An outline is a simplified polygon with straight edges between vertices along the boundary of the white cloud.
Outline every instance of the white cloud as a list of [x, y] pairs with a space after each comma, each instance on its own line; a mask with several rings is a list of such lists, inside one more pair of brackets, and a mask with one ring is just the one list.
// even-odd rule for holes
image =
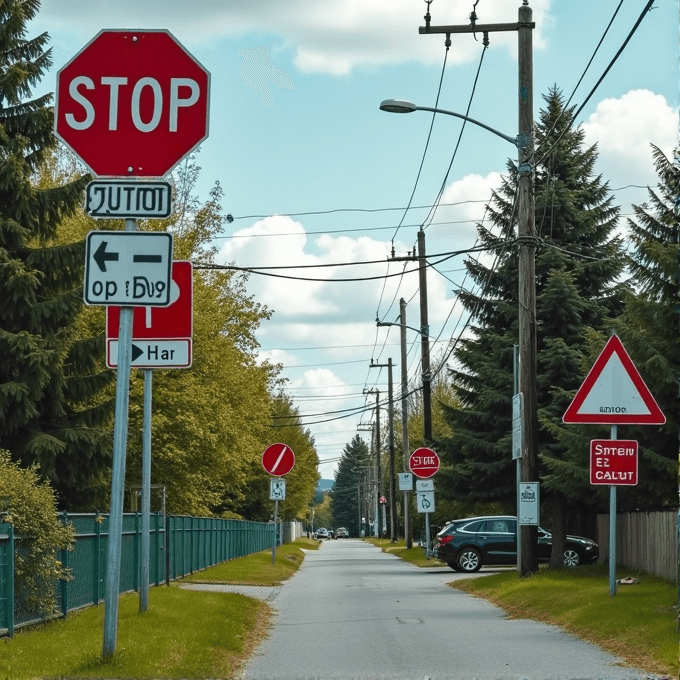
[[598, 169], [613, 188], [629, 184], [646, 185], [655, 185], [658, 181], [653, 165], [651, 143], [659, 147], [670, 158], [678, 141], [678, 110], [673, 108], [662, 95], [641, 89], [630, 91], [619, 98], [612, 98], [601, 101], [594, 112], [582, 126], [585, 133], [587, 145], [597, 143], [599, 152]]
[[[160, 14], [164, 25], [189, 46], [230, 36], [264, 32], [280, 36], [286, 46], [294, 50], [296, 64], [301, 71], [346, 75], [357, 67], [404, 63], [413, 60], [430, 64], [442, 61], [444, 35], [419, 36], [418, 27], [424, 25], [425, 4], [416, 0], [288, 0], [194, 0], [188, 4], [183, 0], [122, 0], [93, 2], [89, 0], [43, 0], [40, 16], [40, 22], [71, 31], [79, 30], [86, 37], [93, 37], [102, 27], [131, 28], [158, 28]], [[471, 6], [470, 0], [458, 0], [453, 2], [436, 2], [431, 5], [432, 25], [467, 24]], [[517, 22], [517, 4], [501, 0], [487, 0], [477, 10], [479, 23]], [[480, 44], [472, 40], [454, 39], [448, 57], [450, 63], [466, 62], [477, 58]], [[536, 24], [534, 44], [538, 49], [544, 46], [542, 32], [550, 22], [549, 13], [551, 0], [534, 0], [533, 17]], [[517, 39], [515, 32], [495, 34], [495, 45], [504, 45], [515, 55]]]

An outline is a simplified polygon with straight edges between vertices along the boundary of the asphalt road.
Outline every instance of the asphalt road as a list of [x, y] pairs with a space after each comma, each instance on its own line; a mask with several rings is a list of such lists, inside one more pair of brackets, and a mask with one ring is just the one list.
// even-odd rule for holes
[[501, 609], [445, 585], [457, 578], [470, 578], [447, 569], [419, 569], [364, 542], [353, 540], [324, 541], [319, 551], [309, 551], [299, 572], [280, 589], [269, 591], [267, 598], [278, 612], [269, 638], [263, 642], [240, 676], [249, 680], [319, 679], [436, 678], [514, 680], [647, 678], [644, 672], [622, 666], [622, 660], [553, 626], [531, 621], [507, 619]]

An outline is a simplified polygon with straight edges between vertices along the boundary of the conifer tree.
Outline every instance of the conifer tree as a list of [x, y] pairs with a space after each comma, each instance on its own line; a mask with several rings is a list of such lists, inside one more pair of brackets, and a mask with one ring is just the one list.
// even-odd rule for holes
[[[680, 403], [678, 399], [678, 388], [680, 376], [680, 316], [680, 221], [678, 217], [678, 198], [680, 194], [680, 166], [672, 164], [659, 148], [651, 147], [659, 182], [657, 189], [649, 189], [649, 203], [633, 207], [634, 217], [627, 220], [631, 252], [628, 264], [633, 289], [625, 296], [625, 312], [610, 324], [620, 337], [642, 377], [666, 417], [664, 426], [619, 426], [617, 436], [622, 439], [633, 439], [639, 442], [638, 485], [618, 488], [617, 503], [619, 510], [656, 510], [677, 504], [678, 433], [680, 426]], [[593, 438], [592, 428], [555, 428], [554, 433], [572, 461], [577, 458], [577, 451], [588, 447], [588, 441]], [[611, 333], [592, 334], [590, 338], [591, 351], [588, 359], [590, 366]], [[572, 472], [561, 463], [563, 470], [555, 470], [561, 477]], [[603, 488], [598, 491], [604, 502], [607, 491]], [[603, 438], [609, 438], [609, 431], [602, 430]]]
[[27, 40], [26, 25], [38, 12], [39, 0], [6, 0], [0, 12], [0, 304], [0, 446], [10, 451], [13, 459], [25, 465], [38, 464], [41, 475], [55, 484], [61, 507], [70, 507], [106, 464], [109, 453], [111, 405], [99, 395], [109, 378], [98, 369], [103, 363], [103, 338], [78, 338], [74, 323], [82, 307], [84, 242], [62, 244], [58, 238], [58, 225], [79, 208], [87, 175], [56, 187], [37, 186], [40, 167], [55, 147], [51, 94], [32, 99], [32, 91], [51, 62], [47, 33]]
[[[620, 239], [613, 235], [618, 213], [606, 185], [593, 169], [597, 154], [595, 147], [584, 148], [584, 131], [571, 128], [572, 110], [566, 108], [560, 92], [554, 87], [545, 97], [545, 105], [536, 124], [535, 217], [537, 238], [536, 265], [538, 378], [537, 399], [542, 427], [539, 436], [539, 457], [561, 461], [564, 451], [544, 423], [560, 419], [569, 402], [569, 391], [577, 388], [584, 377], [582, 356], [588, 328], [599, 329], [622, 309], [622, 286], [616, 282], [625, 264]], [[518, 344], [518, 247], [514, 239], [516, 235], [518, 173], [514, 162], [508, 162], [508, 172], [488, 207], [491, 226], [478, 225], [479, 238], [495, 259], [490, 266], [471, 259], [466, 264], [479, 292], [460, 292], [474, 323], [471, 336], [460, 341], [456, 356], [460, 368], [451, 372], [462, 407], [447, 407], [448, 418], [454, 434], [440, 445], [446, 467], [441, 476], [447, 491], [457, 500], [483, 502], [499, 500], [513, 515], [516, 507], [515, 462], [511, 459], [513, 374], [513, 345]], [[563, 475], [558, 481], [543, 477], [542, 498], [552, 500], [556, 515], [553, 530], [563, 534], [563, 518], [559, 515], [567, 499], [584, 481], [572, 478], [570, 487], [565, 487]]]
[[345, 446], [338, 468], [335, 474], [335, 479], [332, 491], [332, 499], [331, 503], [336, 526], [345, 526], [352, 536], [359, 536], [361, 531], [358, 499], [359, 483], [362, 473], [360, 469], [371, 464], [368, 446], [359, 435], [355, 435], [350, 443]]

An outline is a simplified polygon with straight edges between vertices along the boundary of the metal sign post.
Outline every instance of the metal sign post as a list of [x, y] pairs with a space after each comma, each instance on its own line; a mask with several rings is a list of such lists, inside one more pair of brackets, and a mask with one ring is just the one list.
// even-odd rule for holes
[[[617, 554], [616, 537], [616, 526], [617, 486], [613, 484], [610, 487], [610, 505], [609, 512], [610, 516], [609, 529], [609, 591], [610, 597], [616, 596], [616, 558]], [[611, 439], [617, 439], [617, 425], [612, 425], [610, 430], [611, 434]]]
[[141, 548], [141, 569], [139, 603], [139, 611], [144, 612], [148, 610], [148, 602], [150, 567], [150, 504], [151, 472], [152, 390], [153, 370], [146, 369], [144, 374], [143, 439], [142, 464], [142, 525]]
[[412, 473], [398, 473], [399, 485], [399, 490], [403, 492], [404, 522], [404, 530], [407, 548], [409, 547], [410, 540], [409, 521], [409, 494], [413, 488], [413, 477]]
[[[121, 347], [117, 372], [114, 430], [111, 499], [108, 546], [103, 649], [103, 658], [109, 658], [113, 656], [116, 646], [121, 553], [126, 452], [128, 425], [129, 387], [131, 364], [131, 344], [133, 313], [132, 307], [123, 307], [121, 310], [119, 335]], [[126, 220], [126, 231], [134, 232], [136, 225], [135, 219]]]
[[285, 488], [286, 490], [284, 475], [291, 471], [295, 463], [295, 457], [291, 448], [284, 444], [276, 443], [267, 447], [263, 453], [262, 458], [262, 464], [265, 470], [270, 474], [280, 479], [270, 479], [270, 500], [275, 500], [274, 517], [274, 528], [272, 552], [272, 564], [274, 564], [276, 551], [278, 528], [278, 506], [279, 500], [285, 499]]
[[430, 526], [430, 513], [435, 512], [434, 482], [430, 479], [424, 480], [420, 479], [416, 481], [416, 499], [418, 512], [425, 514], [426, 544], [426, 558], [429, 559], [431, 554], [430, 545], [431, 547]]
[[277, 544], [278, 520], [278, 506], [279, 500], [285, 500], [286, 492], [286, 480], [275, 478], [270, 480], [270, 500], [275, 500], [274, 519], [274, 535], [272, 551], [272, 564], [276, 563], [275, 562], [276, 548]]

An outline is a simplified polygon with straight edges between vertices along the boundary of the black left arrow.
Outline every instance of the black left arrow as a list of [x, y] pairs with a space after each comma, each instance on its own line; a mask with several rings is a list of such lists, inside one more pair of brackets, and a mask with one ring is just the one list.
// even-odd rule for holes
[[106, 272], [106, 261], [119, 261], [119, 253], [110, 252], [106, 253], [106, 249], [108, 242], [103, 240], [94, 254], [93, 258], [102, 272]]

